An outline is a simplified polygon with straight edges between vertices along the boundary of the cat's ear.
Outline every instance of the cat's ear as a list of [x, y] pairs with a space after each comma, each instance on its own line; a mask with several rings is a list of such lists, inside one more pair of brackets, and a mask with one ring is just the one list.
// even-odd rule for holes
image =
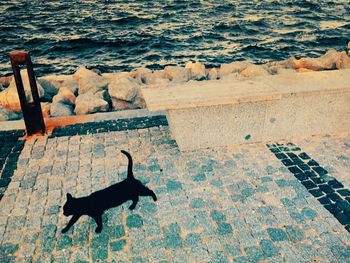
[[72, 199], [72, 195], [69, 193], [67, 193], [67, 200], [68, 200]]

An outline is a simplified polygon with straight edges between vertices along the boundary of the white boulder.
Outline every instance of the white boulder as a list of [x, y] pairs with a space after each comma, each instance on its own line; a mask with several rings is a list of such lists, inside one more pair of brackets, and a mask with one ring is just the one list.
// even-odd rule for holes
[[91, 93], [95, 93], [104, 89], [107, 88], [108, 82], [108, 81], [101, 76], [97, 75], [92, 77], [87, 77], [83, 78], [78, 81], [78, 94]]
[[[77, 95], [78, 87], [78, 81], [74, 79], [73, 80], [73, 75], [47, 75], [49, 76], [39, 77], [38, 82], [43, 81], [44, 85], [51, 85], [47, 87], [43, 86], [44, 90], [48, 90], [52, 90], [51, 94], [56, 95], [58, 91], [61, 87], [67, 87], [76, 95]], [[50, 83], [48, 84], [45, 83]]]
[[263, 76], [270, 75], [266, 68], [260, 65], [251, 65], [244, 69], [245, 70], [241, 71], [240, 76], [243, 77], [250, 77]]
[[211, 80], [215, 80], [219, 79], [219, 73], [217, 69], [215, 68], [211, 68], [208, 73], [208, 79]]
[[108, 83], [107, 79], [106, 79], [102, 76], [101, 76], [94, 71], [93, 70], [89, 70], [82, 66], [74, 73], [73, 78], [74, 80], [78, 81], [78, 92], [79, 94], [83, 94], [89, 92], [95, 93], [104, 89], [107, 87]]
[[12, 80], [12, 76], [8, 76], [6, 77], [0, 77], [0, 91], [8, 87], [10, 84]]
[[3, 121], [13, 120], [17, 120], [22, 118], [22, 113], [18, 111], [11, 111], [7, 109], [4, 107], [0, 106], [0, 122]]
[[41, 102], [40, 105], [41, 103], [41, 108], [44, 119], [45, 118], [51, 117], [50, 116], [51, 103], [47, 102]]
[[91, 70], [90, 70], [83, 66], [80, 66], [77, 70], [73, 75], [73, 79], [77, 81], [78, 81], [84, 78], [87, 78], [99, 76], [97, 73]]
[[58, 92], [58, 86], [53, 85], [53, 83], [47, 80], [42, 78], [38, 78], [37, 80], [39, 84], [43, 87], [44, 91], [44, 100], [49, 101], [51, 101], [53, 96], [55, 96]]
[[336, 63], [340, 55], [340, 53], [335, 50], [330, 50], [325, 54], [323, 55], [318, 58], [302, 58], [298, 60], [294, 59], [291, 61], [294, 69], [300, 69], [302, 68], [311, 70], [315, 71], [336, 69]]
[[251, 63], [243, 61], [244, 62], [238, 61], [227, 64], [221, 64], [219, 71], [219, 77], [221, 78], [230, 74], [235, 73], [240, 73], [250, 65], [252, 65]]
[[130, 102], [114, 98], [111, 98], [113, 109], [113, 110], [117, 111], [119, 110], [134, 109], [134, 106], [132, 102]]
[[69, 116], [74, 115], [73, 108], [73, 106], [71, 105], [66, 104], [59, 102], [55, 103], [52, 103], [50, 107], [50, 116], [54, 117], [58, 117]]
[[131, 75], [130, 72], [126, 72], [124, 71], [122, 72], [116, 72], [106, 73], [102, 73], [102, 75], [108, 82], [108, 83], [114, 79], [114, 78], [123, 77], [132, 77], [132, 73]]
[[69, 105], [74, 105], [75, 103], [76, 98], [73, 92], [67, 87], [61, 87], [59, 90], [59, 92], [53, 98], [52, 102], [54, 103], [58, 103], [58, 102]]
[[109, 107], [109, 106], [108, 102], [103, 99], [103, 92], [99, 92], [95, 94], [94, 94], [90, 92], [88, 93], [81, 94], [76, 98], [74, 111], [77, 115], [90, 114], [88, 113], [103, 112], [108, 111]]
[[147, 77], [150, 75], [152, 75], [152, 70], [151, 70], [147, 68], [140, 68], [136, 70], [131, 72], [130, 73], [129, 75], [134, 78], [137, 79], [139, 84], [146, 84], [147, 80]]
[[[16, 85], [14, 78], [13, 78], [10, 84], [6, 89], [1, 92], [0, 93], [0, 105], [4, 106], [10, 110], [21, 110], [21, 108]], [[22, 80], [24, 89], [25, 90], [26, 98], [28, 102], [32, 102], [33, 100], [31, 90], [27, 73], [27, 70], [22, 70], [21, 73]], [[44, 97], [45, 92], [41, 85], [37, 82], [37, 86], [39, 97], [40, 98]]]
[[339, 69], [345, 69], [350, 68], [350, 58], [344, 50], [343, 52], [341, 52], [339, 57], [336, 62], [336, 68]]
[[138, 109], [142, 108], [146, 108], [146, 104], [144, 99], [142, 95], [141, 88], [138, 88], [137, 91], [137, 93], [133, 103], [134, 108], [138, 108]]
[[136, 95], [138, 87], [139, 87], [135, 80], [130, 77], [116, 77], [112, 79], [111, 79], [108, 86], [108, 92], [111, 98], [118, 99], [131, 102], [133, 101]]
[[163, 85], [167, 85], [170, 81], [167, 77], [164, 70], [157, 70], [150, 74], [145, 74], [144, 77], [144, 83], [148, 85], [158, 85], [156, 84]]
[[165, 76], [170, 80], [170, 81], [179, 83], [186, 82], [189, 80], [190, 80], [190, 70], [183, 67], [177, 66], [166, 66], [164, 69]]
[[206, 71], [205, 67], [202, 63], [198, 62], [193, 63], [191, 61], [186, 64], [185, 68], [190, 70], [191, 79], [194, 80], [202, 80], [206, 78]]

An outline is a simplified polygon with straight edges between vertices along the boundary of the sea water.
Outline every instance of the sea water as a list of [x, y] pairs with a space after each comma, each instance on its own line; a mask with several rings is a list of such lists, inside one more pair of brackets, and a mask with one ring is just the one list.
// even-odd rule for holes
[[8, 53], [13, 50], [25, 49], [31, 52], [37, 75], [55, 74], [68, 74], [74, 72], [80, 64], [99, 69], [103, 72], [130, 70], [140, 67], [158, 69], [168, 65], [183, 65], [189, 61], [199, 61], [210, 67], [234, 61], [249, 60], [255, 63], [262, 63], [272, 60], [281, 60], [293, 56], [297, 58], [319, 56], [329, 49], [344, 50], [350, 38], [350, 0], [226, 0], [150, 1], [144, 0], [125, 1], [117, 0], [0, 0], [0, 76], [11, 74]]

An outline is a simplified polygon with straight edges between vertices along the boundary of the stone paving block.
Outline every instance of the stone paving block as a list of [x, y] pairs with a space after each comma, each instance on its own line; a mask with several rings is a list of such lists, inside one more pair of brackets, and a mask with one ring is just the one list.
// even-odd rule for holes
[[293, 242], [299, 242], [305, 239], [305, 235], [304, 231], [301, 228], [297, 226], [290, 225], [285, 227], [286, 230], [290, 240]]
[[119, 251], [123, 250], [126, 244], [126, 240], [124, 239], [122, 239], [117, 241], [111, 242], [110, 243], [110, 249], [113, 251]]
[[267, 231], [272, 241], [284, 241], [288, 240], [287, 234], [286, 233], [283, 229], [279, 228], [268, 228]]

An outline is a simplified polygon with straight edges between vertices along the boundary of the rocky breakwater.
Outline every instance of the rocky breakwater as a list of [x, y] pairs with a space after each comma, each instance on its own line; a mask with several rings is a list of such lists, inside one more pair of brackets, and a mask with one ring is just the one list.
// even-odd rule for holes
[[[142, 68], [129, 72], [102, 73], [95, 69], [90, 70], [82, 66], [72, 75], [52, 75], [37, 78], [37, 84], [44, 117], [51, 117], [90, 114], [91, 113], [143, 108], [146, 106], [141, 93], [141, 87], [162, 87], [192, 81], [215, 80], [224, 78], [249, 79], [257, 76], [281, 74], [296, 74], [309, 71], [332, 70], [338, 70], [350, 68], [350, 51], [342, 51], [330, 50], [318, 58], [304, 58], [298, 59], [292, 58], [282, 61], [274, 61], [261, 65], [257, 65], [247, 61], [239, 61], [221, 65], [217, 68], [206, 68], [201, 62], [188, 62], [185, 67], [175, 66], [167, 66], [162, 70], [153, 70]], [[2, 77], [0, 81], [0, 121], [17, 119], [21, 118], [20, 104], [14, 79], [10, 77]], [[24, 69], [21, 73], [28, 101], [32, 100], [27, 74]], [[350, 41], [347, 48], [350, 49]]]

